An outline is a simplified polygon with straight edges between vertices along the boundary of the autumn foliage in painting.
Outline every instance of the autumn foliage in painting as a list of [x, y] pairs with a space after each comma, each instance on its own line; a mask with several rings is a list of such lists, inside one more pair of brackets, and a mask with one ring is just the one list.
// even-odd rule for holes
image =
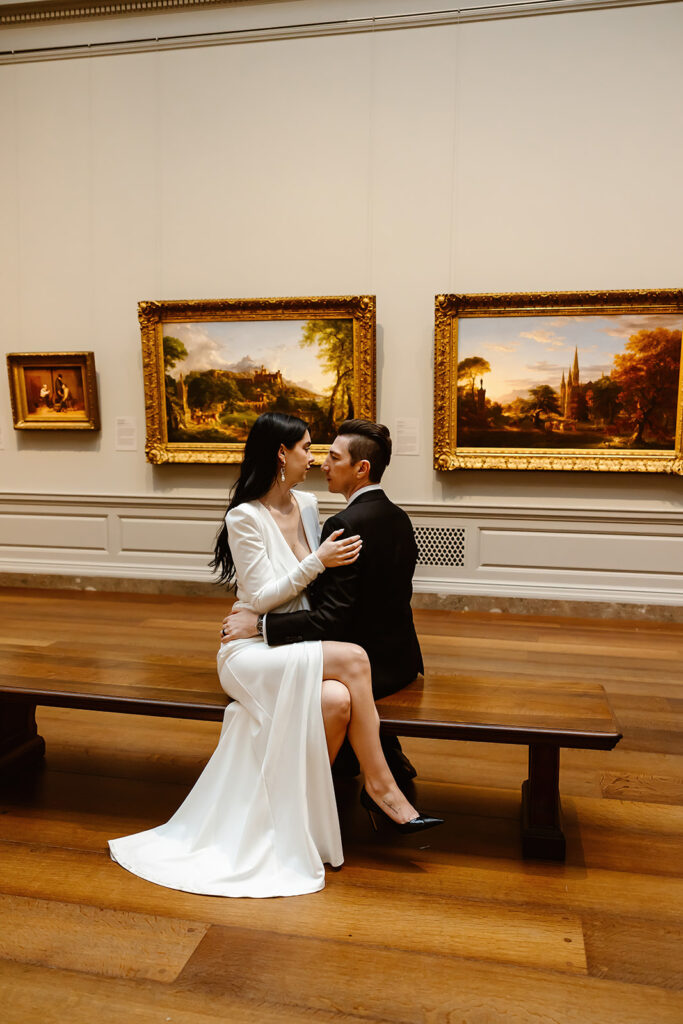
[[545, 382], [529, 389], [526, 396], [521, 395], [504, 404], [491, 401], [486, 392], [484, 377], [492, 371], [489, 361], [477, 355], [469, 355], [458, 364], [458, 440], [461, 445], [481, 447], [556, 448], [673, 449], [675, 441], [681, 353], [681, 331], [660, 327], [639, 331], [631, 336], [620, 353], [613, 355], [613, 369], [592, 380], [582, 380], [578, 348], [573, 362], [557, 387]]
[[641, 330], [627, 342], [624, 353], [615, 355], [615, 368], [610, 376], [619, 388], [618, 402], [634, 429], [629, 441], [638, 448], [643, 442], [645, 433], [666, 446], [672, 445], [675, 432], [676, 406], [681, 345], [681, 332], [662, 328], [650, 331]]

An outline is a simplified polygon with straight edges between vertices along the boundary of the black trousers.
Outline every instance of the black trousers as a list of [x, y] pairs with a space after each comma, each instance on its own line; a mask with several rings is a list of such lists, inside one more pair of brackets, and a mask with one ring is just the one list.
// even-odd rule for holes
[[[333, 774], [343, 777], [356, 777], [360, 771], [360, 765], [347, 737], [343, 743], [332, 767]], [[396, 765], [392, 763], [396, 761], [398, 755], [402, 755], [402, 749], [398, 737], [394, 735], [382, 735], [380, 741], [388, 763], [393, 772]], [[399, 770], [394, 774], [401, 774]]]

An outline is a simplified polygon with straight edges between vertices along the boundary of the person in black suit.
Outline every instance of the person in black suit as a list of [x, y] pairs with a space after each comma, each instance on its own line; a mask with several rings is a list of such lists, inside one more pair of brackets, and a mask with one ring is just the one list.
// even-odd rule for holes
[[[391, 455], [391, 439], [387, 427], [363, 419], [343, 422], [322, 467], [331, 492], [344, 494], [348, 505], [325, 522], [322, 533], [323, 540], [338, 530], [348, 536], [359, 534], [363, 542], [360, 556], [353, 564], [322, 573], [309, 589], [310, 610], [285, 613], [269, 612], [260, 623], [254, 613], [240, 610], [227, 617], [223, 625], [230, 639], [243, 639], [261, 632], [269, 647], [311, 640], [344, 640], [364, 647], [371, 665], [374, 696], [379, 698], [400, 690], [423, 672], [423, 662], [411, 612], [412, 579], [417, 559], [417, 548], [409, 515], [390, 501], [379, 484]], [[381, 738], [388, 765], [399, 784], [408, 782], [417, 773], [403, 753], [396, 737]], [[356, 774], [359, 766], [347, 742], [334, 765], [343, 774]], [[345, 728], [342, 712], [331, 726], [329, 708], [325, 728]]]

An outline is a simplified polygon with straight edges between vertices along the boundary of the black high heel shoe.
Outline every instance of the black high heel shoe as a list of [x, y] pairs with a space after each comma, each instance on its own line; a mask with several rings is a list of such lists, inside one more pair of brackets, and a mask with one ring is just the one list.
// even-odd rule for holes
[[377, 818], [384, 819], [397, 831], [403, 835], [412, 834], [432, 828], [444, 823], [444, 819], [420, 814], [416, 817], [404, 823], [396, 822], [380, 808], [363, 787], [360, 794], [360, 802], [367, 812], [374, 830], [378, 830]]

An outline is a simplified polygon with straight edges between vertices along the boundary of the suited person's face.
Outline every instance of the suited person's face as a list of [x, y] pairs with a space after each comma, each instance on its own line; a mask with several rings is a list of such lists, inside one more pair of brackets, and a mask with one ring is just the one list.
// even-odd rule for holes
[[348, 499], [356, 490], [368, 484], [369, 462], [364, 459], [352, 464], [349, 449], [349, 436], [343, 435], [335, 438], [325, 460], [322, 465], [322, 469], [326, 477], [329, 491], [333, 493], [341, 493]]

